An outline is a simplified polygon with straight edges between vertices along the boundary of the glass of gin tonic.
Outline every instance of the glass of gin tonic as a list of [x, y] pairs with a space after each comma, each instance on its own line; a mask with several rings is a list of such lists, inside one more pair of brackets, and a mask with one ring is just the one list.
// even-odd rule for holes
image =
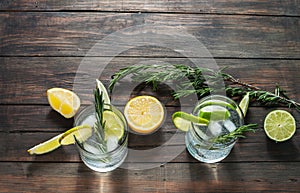
[[228, 156], [230, 152], [237, 140], [236, 137], [230, 140], [225, 142], [224, 141], [220, 142], [217, 141], [218, 136], [224, 135], [230, 133], [244, 124], [243, 114], [240, 108], [234, 101], [227, 97], [220, 95], [210, 95], [200, 100], [196, 105], [192, 112], [194, 116], [198, 116], [205, 119], [209, 121], [208, 125], [198, 124], [192, 122], [190, 127], [187, 133], [185, 138], [186, 144], [187, 149], [192, 156], [198, 160], [202, 162], [209, 163], [213, 163], [218, 162], [222, 160]]
[[112, 105], [107, 105], [106, 103], [103, 113], [103, 118], [105, 123], [103, 125], [102, 132], [99, 131], [99, 125], [97, 125], [95, 109], [93, 105], [89, 106], [79, 113], [75, 118], [75, 126], [82, 125], [88, 125], [92, 127], [93, 133], [91, 137], [84, 141], [80, 142], [75, 139], [77, 148], [79, 152], [81, 158], [85, 165], [95, 171], [102, 172], [106, 172], [114, 170], [122, 164], [126, 158], [128, 150], [127, 146], [128, 144], [128, 129], [126, 120], [122, 113], [118, 109]]

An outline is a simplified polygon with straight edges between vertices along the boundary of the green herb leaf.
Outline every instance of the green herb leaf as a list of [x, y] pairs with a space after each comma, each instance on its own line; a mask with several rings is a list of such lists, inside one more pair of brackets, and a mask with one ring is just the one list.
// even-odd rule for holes
[[237, 138], [245, 138], [244, 133], [251, 131], [251, 132], [255, 132], [255, 128], [257, 127], [257, 124], [247, 124], [249, 125], [244, 125], [231, 132], [227, 134], [221, 135], [215, 138], [214, 138], [210, 140], [214, 143], [226, 143]]

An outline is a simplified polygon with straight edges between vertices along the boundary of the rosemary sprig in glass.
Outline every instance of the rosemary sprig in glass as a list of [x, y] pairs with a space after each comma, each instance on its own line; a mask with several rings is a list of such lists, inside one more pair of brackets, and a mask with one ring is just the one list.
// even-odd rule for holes
[[257, 124], [247, 124], [249, 125], [244, 125], [231, 132], [230, 133], [218, 136], [212, 139], [211, 138], [211, 142], [216, 143], [226, 143], [231, 141], [237, 138], [245, 138], [244, 133], [249, 132], [255, 132], [255, 128], [257, 127]]
[[[95, 89], [94, 92], [94, 96], [95, 104], [94, 102], [95, 108], [95, 113], [96, 111], [95, 117], [96, 115], [96, 121], [94, 127], [95, 133], [97, 134], [98, 140], [99, 141], [105, 141], [104, 130], [105, 126], [105, 122], [103, 122], [103, 117], [104, 105], [104, 101], [102, 97], [102, 94], [99, 89]], [[105, 146], [106, 148], [106, 145]]]

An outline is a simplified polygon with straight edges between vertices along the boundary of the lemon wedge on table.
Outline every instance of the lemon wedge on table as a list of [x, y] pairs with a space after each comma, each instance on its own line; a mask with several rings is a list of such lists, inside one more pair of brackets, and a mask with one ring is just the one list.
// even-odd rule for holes
[[54, 110], [58, 112], [66, 118], [70, 118], [74, 116], [78, 110], [80, 106], [80, 100], [78, 96], [73, 92], [69, 90], [62, 88], [52, 88], [47, 90], [47, 95], [48, 101], [50, 105]]
[[75, 143], [74, 136], [80, 141], [84, 141], [85, 140], [92, 135], [92, 129], [90, 126], [86, 125], [82, 125], [70, 129], [65, 132], [54, 137], [27, 150], [28, 153], [32, 155], [35, 154], [44, 154], [52, 151], [56, 149], [62, 145], [66, 145], [73, 144]]

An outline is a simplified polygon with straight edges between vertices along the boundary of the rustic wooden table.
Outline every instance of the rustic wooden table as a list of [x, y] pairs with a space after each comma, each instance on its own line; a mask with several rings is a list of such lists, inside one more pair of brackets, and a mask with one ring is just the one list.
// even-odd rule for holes
[[[45, 92], [50, 87], [62, 87], [72, 90], [74, 78], [78, 73], [77, 69], [88, 52], [95, 44], [112, 33], [125, 28], [146, 24], [164, 25], [184, 28], [205, 45], [220, 67], [229, 67], [226, 71], [246, 82], [251, 83], [272, 92], [278, 82], [294, 100], [300, 101], [300, 54], [300, 0], [289, 0], [285, 1], [275, 0], [224, 1], [220, 0], [210, 1], [175, 0], [171, 1], [140, 1], [126, 0], [122, 1], [70, 0], [17, 0], [13, 1], [3, 0], [0, 3], [0, 93], [0, 192], [300, 192], [300, 137], [299, 130], [288, 142], [276, 143], [268, 139], [263, 130], [263, 121], [267, 113], [274, 109], [287, 109], [282, 107], [265, 107], [258, 104], [251, 104], [245, 123], [258, 123], [259, 127], [256, 133], [249, 133], [245, 139], [239, 140], [230, 155], [220, 163], [212, 164], [201, 163], [192, 158], [185, 149], [168, 163], [162, 164], [157, 160], [157, 167], [136, 170], [120, 168], [108, 173], [96, 173], [89, 169], [82, 163], [74, 146], [66, 146], [44, 155], [31, 156], [25, 151], [30, 147], [72, 127], [73, 119], [65, 119], [49, 107]], [[164, 60], [174, 64], [184, 62], [186, 58], [173, 52], [156, 47], [152, 48], [144, 47], [123, 52], [108, 63], [112, 73], [122, 67], [147, 59]], [[157, 140], [142, 140], [132, 137], [129, 143], [131, 148], [151, 148], [158, 144]], [[169, 120], [167, 127], [160, 130], [156, 139], [162, 142], [174, 134], [175, 129]], [[175, 111], [178, 103], [165, 100], [168, 110]], [[107, 73], [100, 77], [107, 87], [111, 74]], [[296, 121], [299, 129], [300, 113], [291, 108]], [[106, 56], [100, 53], [92, 57], [101, 58]], [[89, 104], [84, 99], [83, 105]]]

